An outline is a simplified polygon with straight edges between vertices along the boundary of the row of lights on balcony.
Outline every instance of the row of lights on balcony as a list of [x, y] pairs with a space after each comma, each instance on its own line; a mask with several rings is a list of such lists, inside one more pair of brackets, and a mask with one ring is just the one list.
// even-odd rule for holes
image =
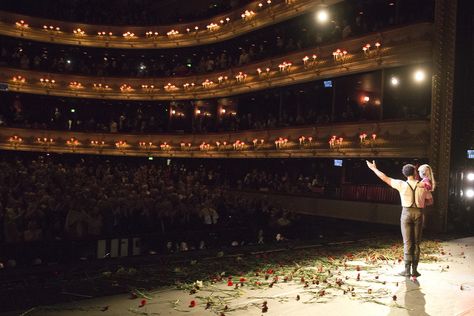
[[332, 53], [333, 57], [335, 62], [344, 62], [346, 59], [348, 54], [349, 53], [345, 50], [338, 49]]
[[[198, 116], [211, 117], [212, 115], [210, 112], [204, 111], [200, 109], [196, 109], [194, 112], [196, 116]], [[173, 108], [170, 112], [171, 116], [178, 117], [185, 117], [186, 115], [182, 112], [178, 110], [174, 109]], [[237, 112], [233, 111], [230, 111], [224, 108], [223, 108], [218, 112], [222, 115], [228, 115], [233, 116], [237, 115]]]
[[[217, 22], [212, 22], [206, 25], [205, 29], [209, 31], [215, 31], [219, 29], [221, 24], [222, 25], [229, 23], [231, 19], [228, 17], [221, 19]], [[244, 21], [249, 20], [257, 14], [252, 10], [246, 10], [240, 15]], [[54, 31], [58, 32], [62, 30], [59, 26], [47, 25], [43, 25], [43, 29], [49, 31]], [[15, 21], [15, 25], [20, 28], [25, 29], [30, 27], [28, 23], [24, 20]], [[159, 32], [150, 30], [145, 33], [145, 38], [155, 38], [159, 36]], [[86, 34], [85, 30], [80, 28], [73, 29], [73, 34], [77, 36], [85, 36]], [[109, 37], [113, 36], [113, 32], [100, 31], [96, 33], [100, 37], [109, 36]], [[129, 31], [122, 34], [123, 38], [136, 38], [137, 36], [132, 32]], [[179, 30], [172, 29], [165, 34], [170, 37], [180, 34]], [[257, 5], [261, 9], [265, 6], [262, 2]], [[272, 4], [272, 0], [267, 0], [266, 2], [267, 6]], [[199, 26], [195, 26], [194, 29], [196, 32], [199, 30]], [[187, 33], [191, 32], [191, 28], [186, 28]]]
[[242, 19], [247, 20], [248, 20], [254, 17], [255, 16], [255, 12], [251, 10], [245, 10], [241, 15]]
[[[316, 20], [320, 23], [326, 23], [330, 20], [330, 16], [328, 10], [322, 9], [316, 12], [315, 16]], [[205, 29], [209, 31], [214, 31], [219, 30], [220, 26], [230, 22], [230, 18], [229, 17], [219, 20], [219, 23], [215, 22], [206, 25]], [[245, 21], [250, 20], [257, 14], [252, 10], [246, 10], [241, 14], [241, 18]], [[58, 32], [61, 31], [61, 27], [50, 25], [43, 25], [43, 29], [49, 31], [54, 31]], [[15, 23], [18, 28], [24, 29], [29, 28], [29, 24], [24, 20], [20, 20]], [[150, 30], [145, 33], [145, 38], [155, 38], [159, 36], [159, 32]], [[110, 37], [114, 35], [111, 31], [101, 31], [96, 33], [99, 37], [103, 37], [108, 36]], [[78, 28], [73, 30], [73, 34], [79, 36], [85, 36], [86, 34], [85, 30]], [[165, 34], [170, 37], [180, 34], [179, 30], [172, 29]], [[264, 3], [269, 6], [272, 4], [272, 0], [268, 0], [258, 4], [258, 9], [264, 9]], [[135, 34], [129, 31], [122, 34], [123, 38], [136, 38]], [[197, 33], [199, 29], [199, 26], [195, 26], [194, 29]], [[191, 28], [186, 28], [187, 33], [191, 32]], [[293, 3], [293, 1], [287, 0], [287, 4]], [[393, 5], [394, 3], [390, 1], [389, 5]]]
[[171, 110], [170, 114], [173, 116], [179, 117], [183, 117], [186, 115], [183, 112], [179, 111], [172, 109], [174, 110]]
[[97, 33], [99, 37], [109, 36], [113, 36], [113, 33], [111, 32], [100, 31]]
[[69, 86], [74, 89], [79, 89], [83, 88], [83, 86], [80, 82], [72, 81], [74, 82], [70, 82]]
[[26, 83], [26, 78], [20, 75], [16, 75], [18, 76], [14, 76], [12, 79], [13, 82], [16, 83]]
[[[215, 141], [215, 147], [219, 149], [227, 149], [227, 144], [232, 145], [233, 150], [241, 150], [250, 146], [245, 141], [237, 140], [233, 143]], [[328, 140], [329, 148], [334, 149], [339, 149], [344, 144], [344, 138], [334, 135]], [[372, 133], [369, 139], [367, 133], [359, 133], [359, 140], [361, 145], [368, 144], [374, 144], [377, 138], [377, 134]], [[290, 143], [289, 139], [284, 137], [280, 137], [274, 141], [275, 149], [285, 149]], [[311, 136], [302, 136], [297, 139], [300, 146], [312, 145], [314, 138]], [[49, 146], [55, 143], [54, 138], [42, 137], [37, 137], [36, 142], [41, 145]], [[9, 138], [9, 142], [16, 148], [23, 143], [23, 139], [16, 135]], [[155, 147], [153, 142], [149, 141], [140, 141], [138, 144], [139, 148], [149, 150]], [[76, 148], [75, 147], [81, 145], [81, 142], [75, 138], [71, 138], [65, 141], [67, 146]], [[114, 142], [115, 147], [119, 149], [124, 149], [130, 147], [125, 139]], [[106, 146], [106, 142], [102, 140], [91, 140], [90, 145], [94, 147], [102, 147]], [[263, 146], [266, 140], [254, 138], [251, 144], [256, 148]], [[210, 143], [202, 142], [199, 146], [199, 150], [212, 150]], [[171, 150], [173, 146], [166, 142], [164, 142], [159, 145], [160, 150]], [[192, 143], [180, 142], [180, 149], [192, 149]]]
[[279, 64], [279, 71], [281, 72], [290, 71], [292, 64], [293, 63], [289, 62], [284, 61], [283, 63]]
[[122, 84], [120, 87], [120, 91], [125, 92], [129, 92], [133, 91], [133, 89], [130, 85], [126, 84]]
[[85, 31], [80, 28], [76, 28], [78, 29], [74, 29], [73, 32], [75, 35], [83, 36], [85, 35]]
[[106, 90], [110, 89], [109, 85], [100, 83], [93, 83], [93, 88], [97, 90]]
[[167, 91], [172, 91], [170, 92], [178, 90], [180, 88], [177, 88], [174, 84], [168, 83], [168, 84], [164, 86], [164, 89]]
[[[372, 45], [369, 43], [367, 43], [362, 49], [365, 54], [370, 54], [371, 49]], [[376, 42], [374, 45], [375, 47], [375, 51], [380, 50], [381, 46], [381, 43], [380, 42]]]
[[302, 60], [304, 65], [307, 65], [308, 63], [312, 63], [316, 62], [317, 58], [317, 55], [315, 54], [313, 54], [311, 58], [308, 56], [303, 57], [303, 59]]
[[15, 23], [17, 27], [24, 28], [28, 28], [29, 26], [30, 25], [23, 20], [20, 20]]
[[244, 72], [239, 72], [235, 77], [235, 78], [238, 83], [243, 82], [245, 82], [243, 81], [247, 78], [247, 74], [243, 73]]
[[49, 25], [43, 25], [43, 30], [50, 31], [55, 31], [59, 32], [61, 30], [60, 27], [51, 25], [47, 26]]
[[[362, 50], [365, 56], [380, 58], [381, 44], [377, 41], [374, 45], [375, 49], [371, 50], [371, 45], [367, 44], [362, 47]], [[335, 63], [339, 63], [344, 64], [347, 60], [349, 54], [346, 50], [340, 49], [336, 49], [332, 54]], [[312, 57], [305, 56], [302, 59], [304, 67], [318, 65], [318, 57], [315, 53]], [[278, 65], [279, 69], [279, 72], [290, 72], [294, 63], [285, 61]], [[426, 76], [425, 72], [421, 70], [417, 70], [414, 75], [415, 82], [423, 82]], [[245, 72], [240, 72], [234, 77], [236, 83], [243, 83], [248, 76]], [[12, 82], [18, 84], [22, 84], [26, 83], [27, 79], [20, 75], [12, 77]], [[168, 92], [173, 92], [179, 90], [177, 86], [171, 83], [169, 83], [164, 86], [164, 90]], [[267, 67], [263, 71], [262, 68], [257, 68], [256, 72], [259, 77], [270, 74], [271, 69]], [[206, 79], [201, 84], [203, 88], [209, 88], [213, 87], [217, 84], [210, 79]], [[50, 86], [56, 83], [55, 79], [45, 78], [41, 78], [40, 81], [41, 84]], [[110, 86], [102, 83], [93, 83], [93, 89], [110, 89]], [[129, 84], [122, 84], [120, 87], [120, 91], [125, 92], [130, 92], [134, 90]], [[141, 84], [142, 90], [152, 92], [156, 89], [154, 85]], [[217, 79], [218, 84], [222, 84], [228, 82], [228, 76], [219, 76]], [[72, 88], [84, 88], [84, 85], [78, 82], [73, 82], [68, 85]], [[184, 90], [193, 88], [197, 85], [191, 82], [183, 84]], [[391, 77], [391, 84], [396, 87], [399, 83], [399, 79], [396, 77]]]
[[[271, 5], [272, 1], [270, 0], [268, 0], [266, 1], [267, 5]], [[258, 4], [259, 8], [263, 8], [264, 4], [262, 3], [260, 3]]]
[[[426, 73], [422, 70], [416, 70], [413, 75], [415, 82], [420, 83], [426, 79]], [[49, 87], [53, 87], [56, 83], [56, 79], [44, 78], [40, 78], [39, 81], [42, 86]], [[154, 92], [160, 89], [152, 84], [143, 84], [140, 86], [143, 91], [150, 92]], [[110, 85], [99, 83], [93, 83], [92, 88], [96, 90], [111, 90]], [[15, 84], [25, 84], [28, 80], [20, 75], [12, 77], [11, 81]], [[68, 84], [71, 89], [82, 89], [86, 87], [81, 82], [73, 81]], [[134, 91], [133, 87], [128, 84], [123, 84], [119, 87], [121, 92], [126, 93], [130, 93]], [[180, 89], [174, 84], [169, 83], [164, 86], [164, 90], [168, 92], [173, 92]], [[216, 83], [208, 79], [206, 79], [202, 84], [203, 88], [212, 88], [216, 86]], [[241, 83], [247, 78], [247, 74], [240, 72], [235, 77], [237, 83]], [[400, 80], [396, 75], [390, 78], [391, 85], [395, 87], [400, 84]], [[183, 83], [183, 89], [186, 90], [196, 87], [196, 83]], [[291, 63], [289, 63], [280, 65], [280, 71], [289, 71], [289, 67], [291, 67]], [[228, 80], [228, 76], [220, 76], [218, 79], [218, 84], [223, 84]], [[265, 73], [259, 67], [257, 70], [258, 75], [261, 76], [270, 72], [270, 68], [266, 68]], [[367, 102], [369, 100], [363, 100]]]
[[134, 38], [135, 36], [135, 34], [131, 32], [126, 32], [122, 34], [123, 37], [128, 38]]
[[145, 36], [149, 38], [152, 37], [156, 37], [160, 34], [159, 33], [155, 31], [156, 32], [151, 31], [147, 31], [145, 34]]

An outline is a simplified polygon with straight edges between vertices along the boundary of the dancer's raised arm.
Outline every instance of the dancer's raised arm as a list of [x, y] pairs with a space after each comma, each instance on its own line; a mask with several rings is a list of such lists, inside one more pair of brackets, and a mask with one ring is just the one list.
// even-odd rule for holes
[[379, 178], [390, 186], [392, 186], [391, 180], [393, 179], [387, 176], [376, 167], [375, 161], [372, 162], [372, 163], [366, 160], [367, 165]]

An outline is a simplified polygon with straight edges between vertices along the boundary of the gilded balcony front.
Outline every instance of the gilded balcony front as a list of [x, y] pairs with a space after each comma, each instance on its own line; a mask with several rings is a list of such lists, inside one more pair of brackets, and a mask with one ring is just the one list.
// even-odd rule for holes
[[0, 128], [0, 149], [26, 151], [137, 156], [213, 158], [311, 158], [320, 157], [349, 158], [372, 157], [397, 158], [409, 157], [414, 158], [428, 158], [430, 134], [429, 130], [430, 122], [423, 120], [404, 120], [399, 121], [343, 123], [263, 130], [252, 130], [240, 132], [199, 134], [159, 134], [141, 135], [110, 133], [94, 133], [8, 128]]
[[[432, 33], [433, 27], [431, 23], [419, 23], [379, 33], [372, 34], [311, 49], [225, 71], [196, 76], [140, 79], [135, 78], [91, 77], [48, 73], [7, 68], [0, 68], [0, 81], [8, 82], [10, 91], [27, 93], [86, 98], [137, 100], [178, 100], [223, 97], [326, 78], [338, 77], [355, 73], [406, 65], [428, 63], [432, 62]], [[378, 53], [368, 56], [362, 49], [367, 43], [381, 43]], [[348, 51], [343, 60], [336, 60], [333, 54], [337, 49]], [[79, 88], [70, 83], [74, 82], [82, 84]], [[24, 82], [16, 80], [18, 76], [24, 77]], [[313, 62], [312, 55], [317, 56]], [[286, 64], [290, 66], [281, 68]]]
[[[135, 49], [151, 49], [185, 47], [209, 44], [223, 41], [293, 18], [316, 8], [321, 4], [333, 5], [343, 0], [299, 0], [297, 1], [273, 1], [270, 5], [258, 6], [262, 2], [256, 1], [236, 11], [224, 15], [220, 15], [204, 21], [166, 26], [141, 27], [107, 26], [75, 23], [37, 18], [5, 12], [0, 12], [0, 34], [8, 36], [28, 39], [48, 43], [95, 47]], [[255, 13], [246, 19], [240, 16], [246, 11]], [[135, 34], [130, 37], [125, 36], [126, 32]], [[146, 32], [152, 32], [152, 36], [147, 36]], [[77, 34], [79, 28], [84, 34]], [[215, 23], [216, 27], [208, 27]], [[105, 35], [98, 35], [99, 31]]]

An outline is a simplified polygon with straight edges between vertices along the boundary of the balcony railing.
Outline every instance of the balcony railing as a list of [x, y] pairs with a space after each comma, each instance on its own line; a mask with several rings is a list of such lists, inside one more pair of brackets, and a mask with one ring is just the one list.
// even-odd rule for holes
[[[432, 61], [432, 23], [421, 23], [323, 46], [318, 49], [308, 50], [226, 71], [203, 75], [177, 78], [137, 79], [102, 78], [56, 74], [5, 68], [0, 68], [0, 80], [9, 83], [9, 89], [13, 91], [40, 94], [87, 98], [141, 100], [178, 100], [221, 97], [244, 93], [319, 79], [328, 78], [389, 67], [394, 67], [418, 63], [426, 63]], [[376, 48], [371, 53], [366, 51], [367, 43], [373, 43]]]
[[[225, 133], [169, 135], [171, 134], [139, 135], [108, 133], [87, 133], [8, 128], [0, 128], [0, 149], [11, 150], [50, 152], [159, 157], [245, 158], [334, 157], [399, 157], [428, 158], [430, 121], [393, 121], [391, 122], [365, 122], [291, 128]], [[376, 135], [370, 144], [363, 144], [360, 138], [362, 134]]]
[[335, 4], [343, 0], [305, 0], [291, 1], [274, 0], [270, 1], [256, 1], [229, 14], [217, 16], [211, 19], [195, 23], [179, 24], [170, 26], [138, 27], [101, 26], [42, 19], [0, 11], [0, 34], [15, 37], [19, 37], [38, 41], [81, 46], [116, 48], [143, 49], [170, 48], [203, 45], [225, 40], [295, 17], [315, 8], [320, 4], [329, 5]]

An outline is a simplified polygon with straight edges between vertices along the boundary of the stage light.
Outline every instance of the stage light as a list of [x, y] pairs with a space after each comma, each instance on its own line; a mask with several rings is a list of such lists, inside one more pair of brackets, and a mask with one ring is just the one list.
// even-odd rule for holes
[[391, 85], [394, 86], [398, 86], [399, 84], [399, 79], [396, 77], [392, 77], [391, 80]]
[[329, 14], [326, 9], [322, 9], [316, 12], [316, 20], [320, 23], [326, 23], [329, 19]]
[[70, 110], [71, 113], [75, 113], [76, 110], [73, 108], [71, 109]]
[[468, 181], [474, 181], [474, 173], [470, 172], [471, 173], [468, 173], [466, 177]]
[[467, 189], [465, 192], [466, 198], [473, 198], [474, 196], [474, 190], [472, 189]]
[[419, 83], [424, 81], [426, 76], [425, 72], [422, 70], [417, 70], [414, 74], [414, 80]]

